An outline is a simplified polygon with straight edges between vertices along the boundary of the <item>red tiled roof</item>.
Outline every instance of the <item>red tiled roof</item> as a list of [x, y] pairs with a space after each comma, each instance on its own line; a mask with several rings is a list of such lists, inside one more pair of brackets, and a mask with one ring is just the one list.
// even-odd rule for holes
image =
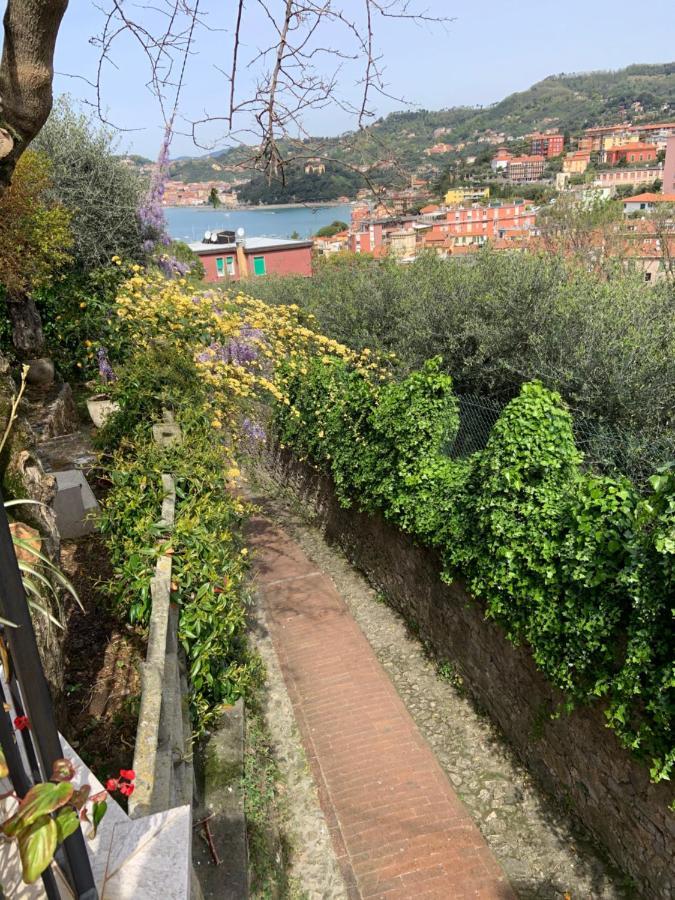
[[628, 152], [636, 150], [651, 150], [656, 151], [656, 145], [654, 144], [639, 142], [634, 142], [611, 148], [606, 152], [610, 153], [615, 152]]
[[659, 194], [646, 192], [623, 199], [624, 204], [632, 202], [657, 203], [662, 202], [675, 203], [675, 194]]

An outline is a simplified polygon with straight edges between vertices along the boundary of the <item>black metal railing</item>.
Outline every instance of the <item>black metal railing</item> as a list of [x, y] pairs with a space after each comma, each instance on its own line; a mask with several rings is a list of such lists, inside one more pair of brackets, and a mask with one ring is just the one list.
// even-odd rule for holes
[[[32, 622], [2, 496], [0, 491], [0, 616], [17, 627], [2, 626], [2, 639], [7, 650], [8, 671], [3, 672], [10, 696], [0, 697], [3, 707], [0, 711], [0, 740], [14, 790], [19, 798], [23, 797], [33, 784], [50, 779], [53, 763], [63, 756], [52, 700], [40, 657]], [[57, 861], [75, 896], [81, 900], [97, 900], [98, 896], [82, 832], [80, 828], [67, 837], [57, 852]], [[59, 900], [60, 895], [53, 870], [51, 866], [41, 875], [48, 900]], [[31, 727], [17, 732], [10, 717], [9, 699], [17, 715], [27, 715]], [[24, 762], [17, 740], [22, 741], [28, 766]]]

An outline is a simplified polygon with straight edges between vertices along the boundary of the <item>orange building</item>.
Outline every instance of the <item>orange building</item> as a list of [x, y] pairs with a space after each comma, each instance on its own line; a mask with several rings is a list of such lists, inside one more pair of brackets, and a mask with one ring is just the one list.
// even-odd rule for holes
[[620, 146], [616, 146], [606, 151], [605, 155], [606, 161], [611, 167], [619, 164], [623, 159], [628, 164], [652, 162], [656, 160], [657, 151], [656, 145], [638, 142], [634, 142]]
[[563, 161], [562, 171], [571, 174], [583, 174], [590, 164], [591, 152], [587, 150], [578, 150], [573, 152], [568, 153]]

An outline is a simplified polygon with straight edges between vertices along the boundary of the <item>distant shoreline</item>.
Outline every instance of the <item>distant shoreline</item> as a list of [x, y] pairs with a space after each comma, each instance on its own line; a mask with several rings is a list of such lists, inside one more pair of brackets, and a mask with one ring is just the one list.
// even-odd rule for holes
[[300, 208], [321, 208], [351, 205], [354, 201], [341, 202], [337, 201], [318, 201], [302, 203], [270, 204], [262, 204], [238, 206], [233, 207], [229, 206], [220, 206], [215, 208], [210, 205], [194, 205], [164, 206], [163, 209], [175, 209], [179, 210], [186, 209], [208, 212], [230, 212], [257, 211]]

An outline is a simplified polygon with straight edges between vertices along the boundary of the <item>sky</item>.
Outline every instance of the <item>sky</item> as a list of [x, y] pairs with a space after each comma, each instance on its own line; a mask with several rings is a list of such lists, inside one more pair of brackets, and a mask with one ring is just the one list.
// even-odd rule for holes
[[[630, 0], [615, 0], [611, 6], [579, 0], [481, 0], [418, 0], [418, 6], [433, 15], [452, 17], [452, 22], [422, 26], [389, 20], [376, 24], [375, 44], [383, 59], [388, 90], [396, 99], [377, 97], [373, 105], [378, 116], [403, 107], [401, 97], [417, 108], [436, 109], [448, 106], [490, 104], [553, 73], [621, 68], [632, 63], [661, 63], [675, 60], [675, 18], [672, 0], [653, 0], [641, 6]], [[230, 68], [235, 0], [201, 0], [210, 28], [197, 28], [179, 103], [177, 130], [170, 155], [199, 155], [214, 146], [227, 146], [227, 129], [221, 120], [199, 131], [199, 147], [193, 143], [189, 121], [204, 116], [224, 116], [230, 88], [221, 70]], [[135, 42], [123, 37], [111, 50], [111, 63], [104, 66], [101, 100], [109, 121], [120, 128], [121, 149], [155, 158], [162, 138], [163, 118], [156, 99], [146, 85], [149, 70]], [[100, 52], [89, 40], [101, 31], [103, 16], [99, 6], [107, 7], [110, 0], [71, 0], [57, 42], [55, 65], [55, 94], [68, 93], [78, 101], [94, 100], [94, 92], [85, 79], [94, 80]], [[257, 69], [246, 70], [246, 61], [272, 37], [270, 28], [259, 0], [246, 0], [242, 35], [240, 97], [250, 96]], [[323, 110], [309, 110], [303, 119], [306, 132], [316, 135], [334, 135], [355, 128], [355, 117], [332, 102]], [[340, 97], [358, 103], [361, 66], [345, 59], [337, 77]], [[346, 30], [329, 24], [320, 36], [321, 46], [350, 52]], [[362, 0], [332, 0], [350, 15], [360, 15]], [[150, 22], [139, 1], [125, 0], [124, 6], [143, 21]], [[338, 63], [333, 56], [322, 56], [321, 73], [332, 72]], [[281, 0], [266, 0], [271, 8], [282, 6]]]

